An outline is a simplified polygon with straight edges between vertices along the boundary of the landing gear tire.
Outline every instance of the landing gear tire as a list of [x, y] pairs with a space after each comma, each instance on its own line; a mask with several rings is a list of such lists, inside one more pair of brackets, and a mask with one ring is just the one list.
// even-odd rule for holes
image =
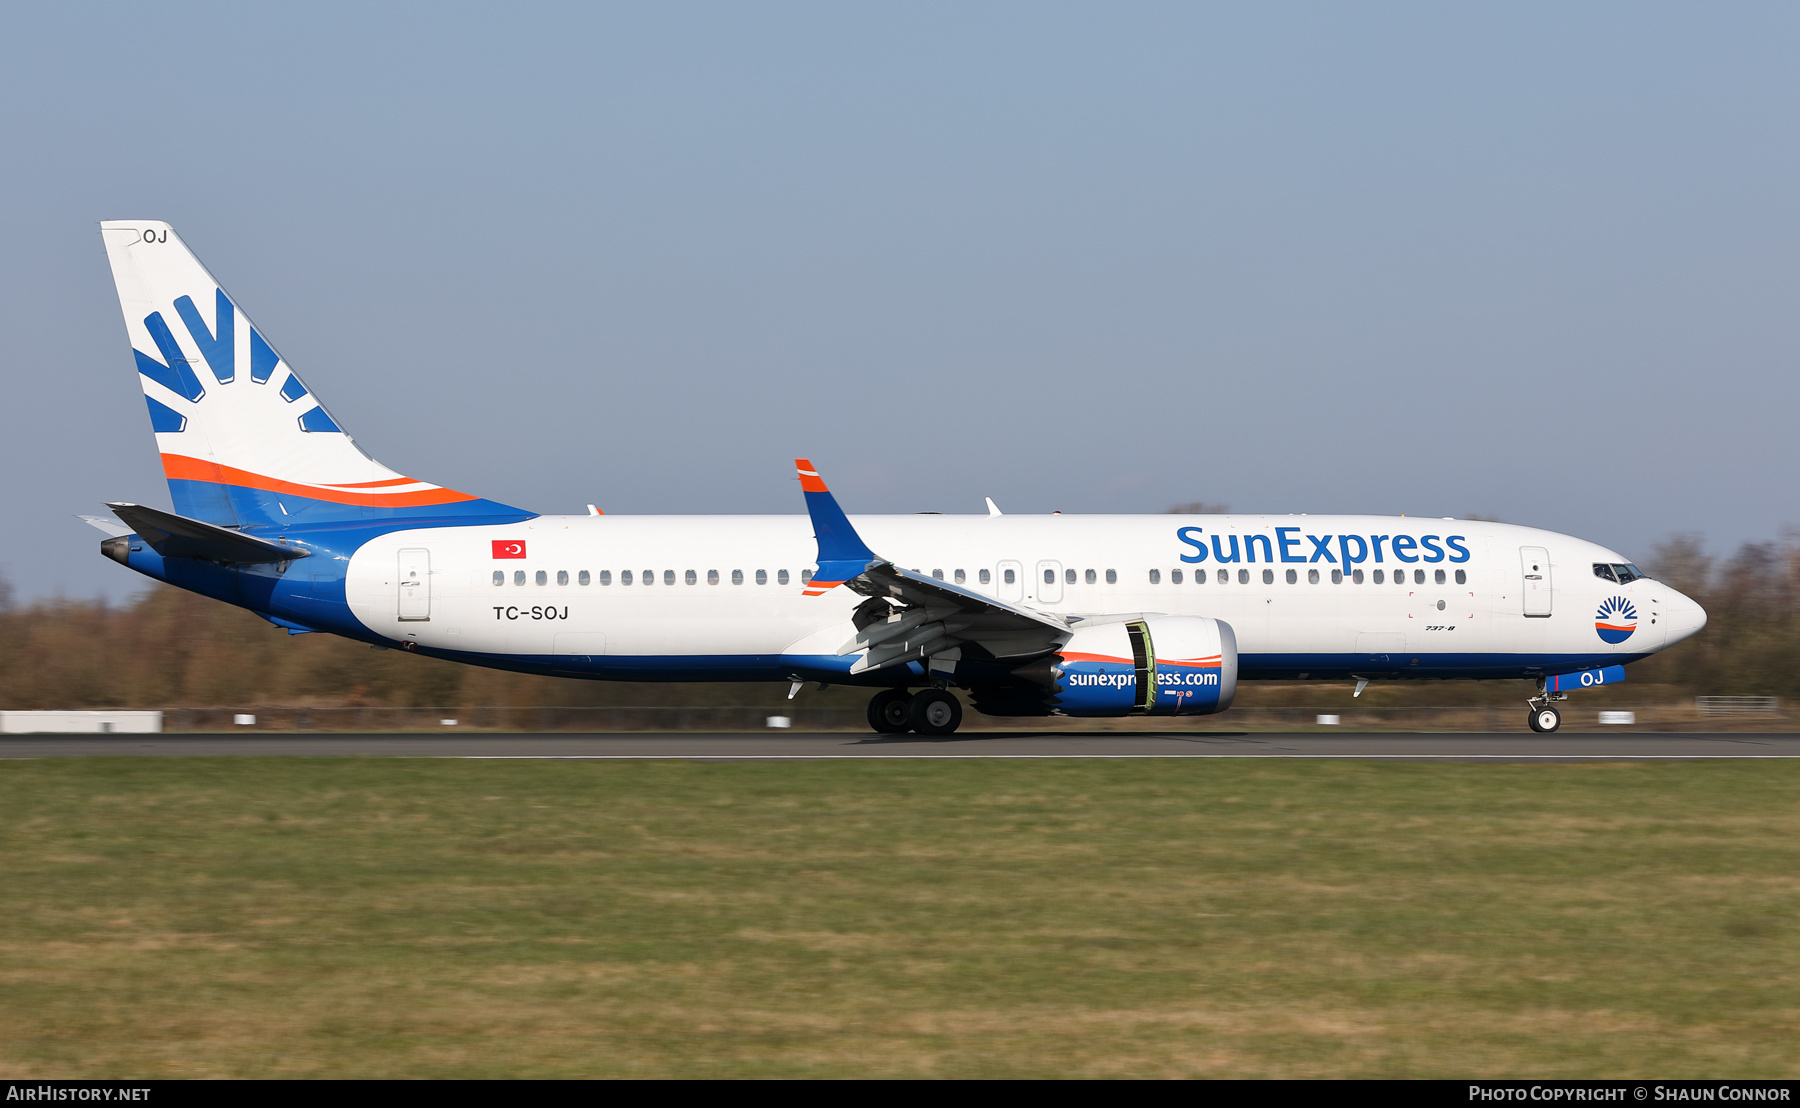
[[868, 704], [867, 715], [869, 724], [874, 731], [885, 734], [899, 734], [907, 732], [911, 727], [909, 715], [910, 696], [905, 689], [887, 689], [876, 694]]
[[937, 736], [953, 734], [957, 729], [962, 719], [962, 707], [956, 697], [947, 691], [936, 689], [927, 689], [913, 695], [908, 706], [909, 720], [912, 730], [919, 734]]
[[1554, 707], [1544, 706], [1532, 709], [1528, 718], [1528, 722], [1532, 731], [1545, 734], [1557, 732], [1561, 724], [1560, 713]]

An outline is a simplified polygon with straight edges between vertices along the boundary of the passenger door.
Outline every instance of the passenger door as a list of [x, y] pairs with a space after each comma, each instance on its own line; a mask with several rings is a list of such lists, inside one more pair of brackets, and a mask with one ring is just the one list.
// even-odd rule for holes
[[1528, 617], [1549, 617], [1552, 613], [1552, 583], [1550, 562], [1547, 549], [1540, 547], [1522, 547], [1520, 551], [1523, 581], [1523, 614]]
[[1039, 561], [1036, 570], [1036, 579], [1033, 584], [1038, 602], [1051, 604], [1060, 603], [1063, 596], [1062, 565], [1058, 561]]
[[403, 621], [429, 621], [431, 601], [430, 571], [430, 554], [426, 548], [404, 548], [398, 552], [398, 620]]

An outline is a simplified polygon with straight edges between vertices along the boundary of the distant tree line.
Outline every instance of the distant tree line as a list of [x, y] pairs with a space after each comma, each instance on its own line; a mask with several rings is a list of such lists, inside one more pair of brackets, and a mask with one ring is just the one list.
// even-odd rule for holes
[[[288, 705], [404, 707], [709, 704], [776, 705], [786, 700], [786, 685], [705, 685], [596, 682], [515, 674], [387, 651], [323, 634], [291, 636], [247, 611], [160, 584], [128, 604], [54, 599], [14, 605], [10, 588], [0, 581], [0, 709]], [[1800, 696], [1800, 532], [1792, 531], [1775, 542], [1746, 543], [1727, 559], [1708, 556], [1698, 536], [1682, 534], [1656, 546], [1643, 569], [1699, 601], [1709, 613], [1709, 624], [1696, 638], [1630, 667], [1628, 685], [1616, 691], [1625, 698], [1722, 694]], [[1510, 682], [1458, 688], [1462, 683], [1406, 682], [1370, 693], [1382, 703], [1446, 704], [1511, 700], [1517, 690]], [[1240, 705], [1342, 700], [1338, 688], [1281, 689], [1248, 684], [1240, 694]], [[867, 692], [850, 689], [809, 690], [801, 694], [809, 703], [860, 704]]]

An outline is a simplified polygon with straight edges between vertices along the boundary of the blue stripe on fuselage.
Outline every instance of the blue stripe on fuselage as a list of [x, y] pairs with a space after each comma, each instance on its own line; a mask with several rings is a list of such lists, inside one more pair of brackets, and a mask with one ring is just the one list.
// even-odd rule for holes
[[[595, 679], [658, 682], [705, 681], [785, 681], [795, 677], [844, 685], [880, 687], [893, 684], [898, 676], [891, 672], [848, 673], [854, 658], [825, 655], [501, 655], [420, 647], [417, 653], [479, 665], [531, 673]], [[1649, 655], [1424, 654], [1407, 656], [1404, 667], [1388, 663], [1369, 665], [1365, 654], [1264, 654], [1239, 656], [1239, 680], [1295, 680], [1304, 672], [1309, 679], [1348, 681], [1356, 677], [1415, 679], [1523, 679], [1578, 670], [1599, 664], [1616, 665], [1638, 660]], [[982, 663], [965, 663], [957, 676], [980, 684]], [[1018, 663], [993, 663], [996, 681]], [[912, 662], [907, 674], [921, 679], [924, 670]]]

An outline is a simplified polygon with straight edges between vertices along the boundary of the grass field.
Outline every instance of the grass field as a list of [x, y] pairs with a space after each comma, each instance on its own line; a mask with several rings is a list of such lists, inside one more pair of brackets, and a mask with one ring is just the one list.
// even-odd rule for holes
[[1800, 1076], [1800, 762], [1483, 766], [1281, 761], [613, 763], [247, 758], [53, 759], [0, 764], [0, 1076], [1137, 1076]]

